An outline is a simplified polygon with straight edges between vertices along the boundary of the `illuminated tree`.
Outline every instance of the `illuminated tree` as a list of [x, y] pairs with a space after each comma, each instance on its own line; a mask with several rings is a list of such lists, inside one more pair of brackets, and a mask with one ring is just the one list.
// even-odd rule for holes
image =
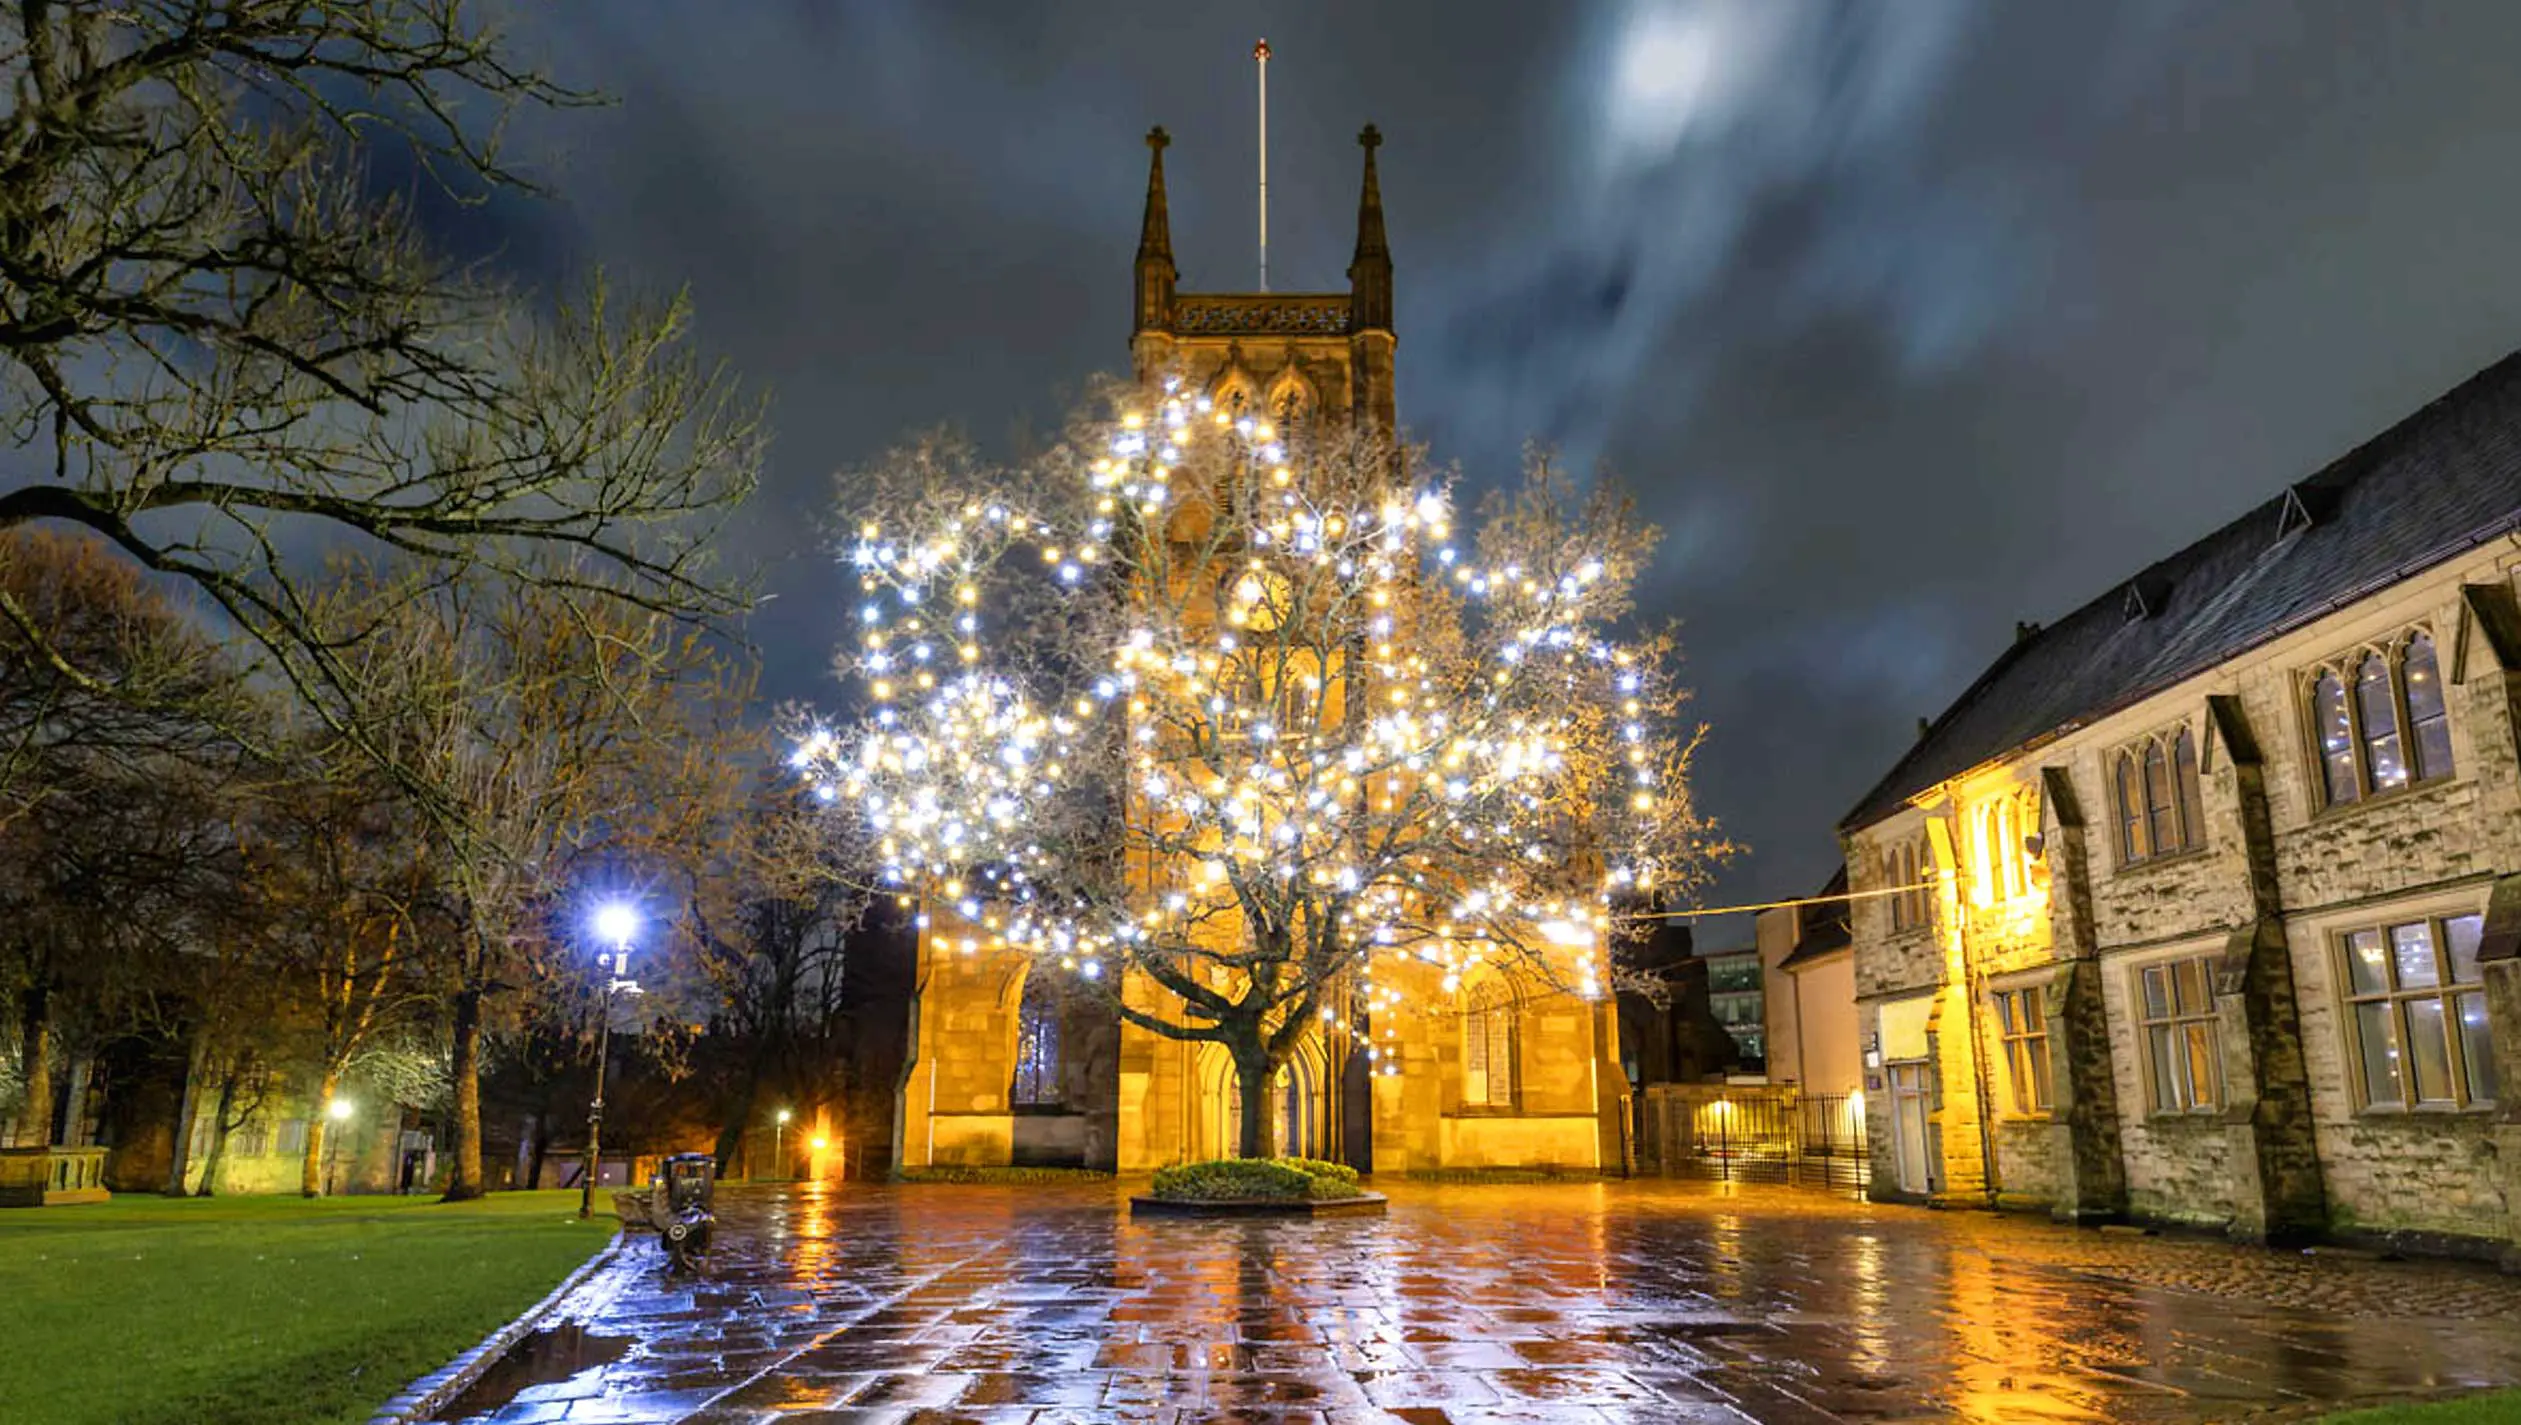
[[1709, 847], [1685, 785], [1697, 729], [1685, 727], [1669, 636], [1626, 637], [1631, 589], [1656, 541], [1620, 498], [1580, 492], [1544, 460], [1482, 510], [1476, 538], [1456, 544], [1446, 482], [1385, 441], [1327, 429], [1291, 448], [1269, 427], [1169, 385], [1161, 395], [1123, 391], [1117, 421], [1080, 420], [1062, 445], [1019, 469], [987, 469], [953, 443], [927, 442], [858, 477], [849, 556], [865, 597], [841, 671], [863, 685], [874, 710], [852, 728], [802, 728], [792, 762], [872, 838], [879, 880], [920, 905], [941, 953], [1018, 949], [1102, 989], [1124, 1020], [1166, 1037], [1221, 1045], [1240, 1081], [1242, 1154], [1271, 1152], [1270, 1079], [1341, 992], [1389, 1003], [1401, 961], [1435, 967], [1446, 988], [1481, 964], [1528, 973], [1590, 998], [1608, 988], [1607, 950], [1618, 908], [1692, 883]]

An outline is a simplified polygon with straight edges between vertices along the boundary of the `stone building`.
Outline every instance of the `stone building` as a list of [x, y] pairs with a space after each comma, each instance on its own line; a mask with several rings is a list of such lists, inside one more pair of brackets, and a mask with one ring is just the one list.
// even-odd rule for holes
[[1853, 955], [1844, 869], [1823, 886], [1812, 903], [1766, 909], [1755, 916], [1756, 940], [1763, 978], [1765, 1073], [1771, 1085], [1796, 1085], [1809, 1094], [1846, 1095], [1860, 1090]]
[[2041, 1208], [2067, 1220], [2121, 1216], [2216, 1226], [2253, 1240], [2379, 1235], [2453, 1250], [2508, 1251], [2521, 1233], [2521, 1104], [2499, 1084], [2521, 1053], [2521, 503], [2521, 355], [2491, 367], [2376, 438], [2044, 629], [2029, 625], [1840, 825], [1853, 889], [1852, 925], [1876, 1195]]
[[[896, 1161], [903, 1166], [1023, 1164], [1088, 1166], [1130, 1171], [1234, 1153], [1241, 1113], [1235, 1069], [1219, 1045], [1175, 1041], [1124, 1021], [1098, 993], [1064, 992], [1018, 951], [965, 953], [951, 917], [939, 912], [920, 938], [911, 1052], [896, 1118]], [[1368, 1172], [1539, 1166], [1583, 1170], [1622, 1162], [1626, 1096], [1614, 1006], [1493, 970], [1441, 989], [1433, 967], [1370, 1023], [1360, 1003], [1346, 1002], [1301, 1043], [1270, 1094], [1280, 1152], [1344, 1161]], [[1346, 292], [1191, 293], [1181, 290], [1170, 238], [1162, 129], [1150, 133], [1151, 163], [1134, 278], [1131, 356], [1138, 382], [1179, 379], [1225, 410], [1261, 414], [1286, 429], [1317, 421], [1395, 430], [1393, 274], [1374, 154], [1380, 136], [1367, 127], [1355, 248]], [[1136, 979], [1118, 988], [1133, 1007], [1160, 1008], [1166, 992]]]

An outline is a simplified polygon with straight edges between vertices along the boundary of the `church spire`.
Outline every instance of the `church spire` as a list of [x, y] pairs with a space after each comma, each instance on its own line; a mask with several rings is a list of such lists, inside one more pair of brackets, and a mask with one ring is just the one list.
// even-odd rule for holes
[[1364, 152], [1363, 176], [1356, 245], [1348, 275], [1351, 281], [1352, 329], [1389, 331], [1393, 325], [1392, 264], [1387, 243], [1375, 152], [1382, 139], [1376, 127], [1369, 123], [1358, 136]]
[[1136, 285], [1135, 330], [1141, 332], [1168, 328], [1178, 272], [1172, 254], [1162, 156], [1170, 138], [1161, 126], [1151, 129], [1146, 138], [1151, 157], [1141, 236], [1135, 262]]

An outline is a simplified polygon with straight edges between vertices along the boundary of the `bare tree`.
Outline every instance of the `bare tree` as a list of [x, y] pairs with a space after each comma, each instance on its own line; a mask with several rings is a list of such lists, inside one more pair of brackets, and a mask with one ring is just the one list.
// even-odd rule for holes
[[[463, 203], [528, 186], [500, 157], [499, 134], [513, 109], [584, 101], [526, 64], [469, 0], [135, 0], [121, 5], [26, 3], [0, 13], [0, 311], [0, 437], [37, 476], [0, 493], [0, 530], [48, 519], [87, 527], [134, 565], [190, 582], [266, 650], [271, 666], [332, 729], [380, 755], [345, 699], [354, 690], [289, 550], [320, 538], [373, 542], [449, 577], [480, 567], [520, 581], [549, 577], [683, 618], [735, 609], [741, 597], [704, 567], [708, 527], [751, 488], [759, 452], [757, 413], [688, 350], [681, 303], [622, 312], [598, 288], [547, 323], [479, 271], [432, 251], [413, 217], [418, 196]], [[98, 676], [14, 594], [0, 588], [0, 618], [72, 680]], [[434, 811], [446, 793], [387, 763]]]
[[701, 635], [666, 618], [579, 591], [566, 573], [534, 584], [447, 585], [424, 573], [401, 577], [347, 565], [325, 618], [366, 629], [346, 661], [360, 705], [371, 710], [370, 736], [449, 798], [430, 820], [431, 860], [446, 907], [447, 937], [419, 942], [451, 1031], [454, 1143], [447, 1197], [455, 1201], [482, 1194], [480, 1086], [485, 1038], [498, 996], [520, 994], [536, 980], [536, 965], [573, 942], [571, 874], [599, 851], [625, 860], [691, 846], [714, 824], [730, 771], [726, 750], [749, 690], [749, 676]]
[[1130, 391], [1118, 419], [1082, 418], [1066, 443], [1017, 470], [987, 470], [953, 444], [930, 441], [844, 483], [844, 517], [865, 600], [840, 664], [872, 697], [876, 712], [855, 729], [807, 731], [797, 754], [813, 778], [866, 822], [885, 881], [924, 902], [939, 951], [1015, 949], [1104, 992], [1121, 1018], [1159, 1035], [1220, 1045], [1240, 1080], [1242, 1153], [1271, 1152], [1270, 1080], [1339, 996], [1361, 1008], [1404, 993], [1447, 994], [1478, 965], [1513, 967], [1589, 997], [1608, 990], [1614, 915], [1647, 889], [1687, 887], [1712, 847], [1685, 780], [1699, 730], [1685, 724], [1671, 638], [1622, 632], [1656, 537], [1612, 494], [1583, 495], [1543, 459], [1486, 510], [1475, 542], [1455, 544], [1444, 479], [1374, 435], [1322, 430], [1291, 444], [1261, 420], [1230, 418], [1200, 397]]

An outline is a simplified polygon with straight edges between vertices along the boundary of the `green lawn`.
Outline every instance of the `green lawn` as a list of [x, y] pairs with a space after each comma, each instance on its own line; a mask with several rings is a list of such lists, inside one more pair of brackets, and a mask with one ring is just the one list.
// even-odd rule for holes
[[2521, 1420], [2521, 1391], [2498, 1392], [2447, 1401], [2375, 1408], [2328, 1416], [2320, 1425], [2514, 1425]]
[[574, 1192], [500, 1193], [480, 1202], [444, 1207], [427, 1198], [227, 1198], [186, 1201], [128, 1195], [100, 1205], [0, 1211], [0, 1303], [5, 1303], [5, 1348], [0, 1348], [0, 1415], [16, 1425], [292, 1425], [300, 1422], [359, 1422], [411, 1380], [442, 1365], [530, 1305], [604, 1244], [615, 1224], [609, 1211], [579, 1223]]

